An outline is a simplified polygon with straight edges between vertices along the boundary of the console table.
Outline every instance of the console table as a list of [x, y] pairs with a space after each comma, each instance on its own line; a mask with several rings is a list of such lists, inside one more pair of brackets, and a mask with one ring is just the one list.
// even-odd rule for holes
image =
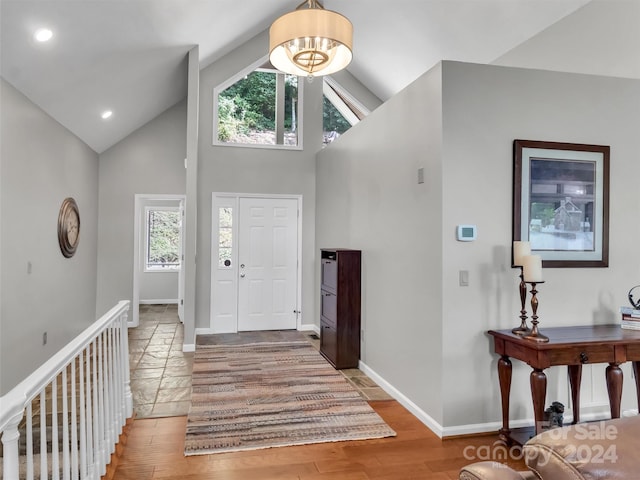
[[498, 369], [502, 406], [502, 427], [499, 432], [500, 438], [510, 444], [514, 442], [520, 443], [513, 437], [509, 424], [509, 401], [512, 373], [511, 357], [525, 362], [533, 368], [530, 379], [536, 434], [540, 432], [544, 414], [547, 380], [544, 370], [550, 366], [563, 365], [568, 366], [573, 412], [573, 424], [579, 421], [580, 388], [582, 365], [593, 363], [610, 363], [606, 370], [606, 381], [612, 418], [619, 418], [622, 392], [623, 374], [619, 364], [632, 360], [633, 365], [638, 403], [640, 408], [640, 331], [623, 329], [617, 324], [548, 328], [540, 329], [549, 339], [549, 343], [540, 343], [522, 338], [508, 330], [488, 331], [489, 335], [494, 336], [495, 352], [501, 356], [498, 362]]

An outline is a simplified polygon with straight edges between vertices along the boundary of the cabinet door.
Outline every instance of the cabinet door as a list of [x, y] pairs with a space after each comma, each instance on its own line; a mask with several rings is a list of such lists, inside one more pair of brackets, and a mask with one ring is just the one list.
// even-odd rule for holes
[[335, 367], [337, 363], [338, 346], [337, 345], [337, 333], [335, 327], [325, 322], [325, 320], [321, 320], [320, 351]]
[[335, 293], [336, 292], [338, 275], [337, 276], [338, 271], [337, 264], [335, 260], [323, 258], [321, 263], [322, 267], [321, 272], [322, 288], [329, 290]]
[[321, 316], [332, 323], [335, 328], [337, 319], [337, 299], [336, 295], [327, 291], [323, 289], [321, 292]]

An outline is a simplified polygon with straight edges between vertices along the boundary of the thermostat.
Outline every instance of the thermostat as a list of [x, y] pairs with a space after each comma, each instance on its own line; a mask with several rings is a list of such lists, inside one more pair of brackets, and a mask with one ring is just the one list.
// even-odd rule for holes
[[457, 225], [457, 241], [474, 241], [477, 236], [477, 230], [476, 225]]

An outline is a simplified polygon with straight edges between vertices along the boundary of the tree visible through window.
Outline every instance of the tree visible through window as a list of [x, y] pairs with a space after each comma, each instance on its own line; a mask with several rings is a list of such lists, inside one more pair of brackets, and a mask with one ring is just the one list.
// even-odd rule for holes
[[180, 219], [179, 210], [173, 209], [146, 209], [146, 242], [145, 271], [155, 271], [171, 269], [178, 269], [180, 264]]
[[218, 94], [217, 99], [217, 139], [219, 143], [243, 144], [279, 145], [296, 146], [298, 142], [298, 96], [299, 84], [297, 76], [287, 75], [263, 67], [252, 72]]
[[323, 77], [323, 147], [336, 139], [354, 125], [368, 115], [369, 111], [361, 103], [329, 76]]

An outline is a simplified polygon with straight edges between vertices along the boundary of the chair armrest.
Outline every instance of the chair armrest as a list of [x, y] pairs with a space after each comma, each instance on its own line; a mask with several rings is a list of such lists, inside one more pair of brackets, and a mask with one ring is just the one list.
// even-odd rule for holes
[[462, 468], [459, 477], [460, 480], [534, 480], [538, 478], [531, 472], [517, 472], [509, 467], [498, 462], [488, 461], [474, 463]]

